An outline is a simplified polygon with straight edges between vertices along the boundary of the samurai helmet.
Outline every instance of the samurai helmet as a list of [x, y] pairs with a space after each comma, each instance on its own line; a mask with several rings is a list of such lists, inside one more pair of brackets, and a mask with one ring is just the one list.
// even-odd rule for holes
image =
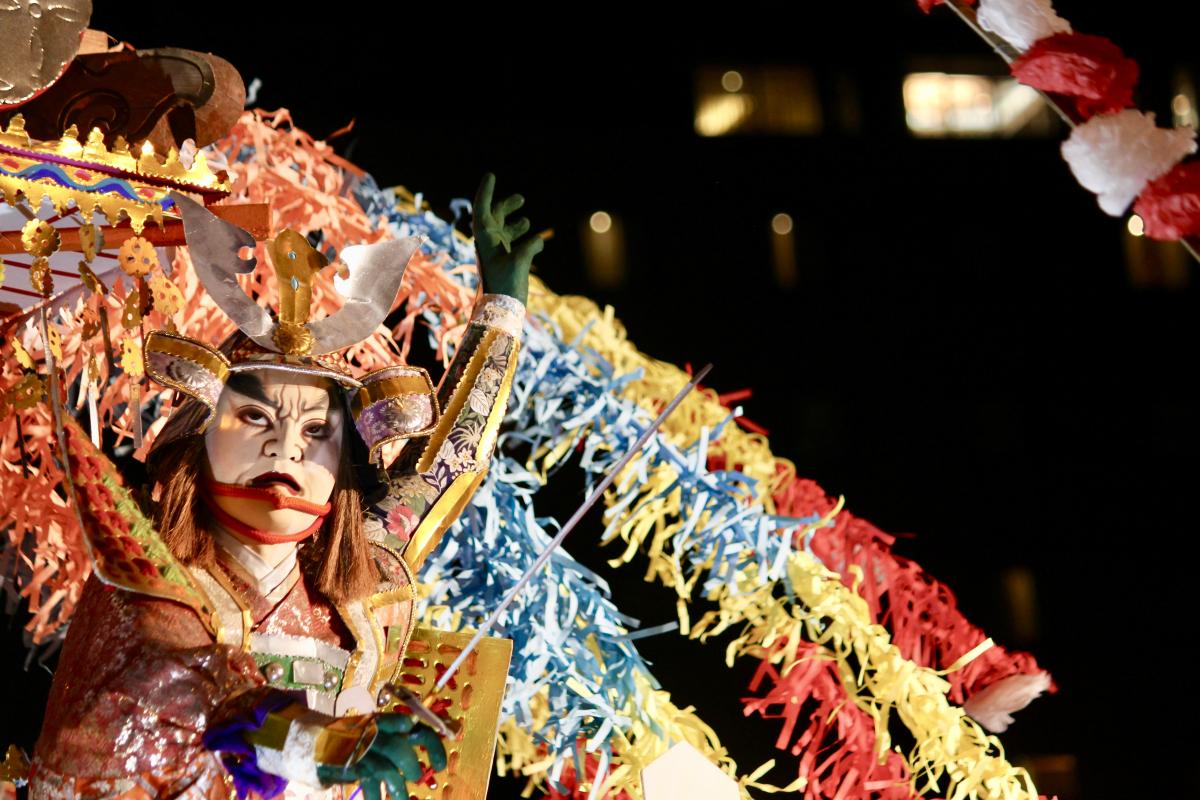
[[377, 329], [391, 308], [407, 265], [420, 243], [416, 237], [343, 248], [339, 257], [349, 270], [348, 277], [334, 277], [334, 286], [345, 299], [343, 308], [322, 319], [310, 320], [313, 278], [329, 263], [302, 235], [290, 229], [280, 232], [267, 246], [279, 288], [278, 312], [271, 313], [243, 291], [236, 278], [255, 269], [257, 259], [240, 257], [241, 249], [255, 247], [252, 234], [215, 216], [200, 204], [175, 191], [170, 195], [183, 220], [185, 237], [197, 275], [212, 299], [248, 339], [228, 356], [203, 342], [170, 332], [156, 330], [148, 335], [145, 348], [145, 369], [153, 380], [198, 400], [209, 410], [203, 426], [213, 418], [221, 391], [231, 373], [254, 370], [275, 370], [325, 377], [355, 392], [352, 404], [356, 427], [375, 459], [379, 448], [388, 442], [432, 432], [440, 412], [430, 377], [424, 369], [403, 365], [390, 366], [355, 378], [329, 356], [365, 339]]

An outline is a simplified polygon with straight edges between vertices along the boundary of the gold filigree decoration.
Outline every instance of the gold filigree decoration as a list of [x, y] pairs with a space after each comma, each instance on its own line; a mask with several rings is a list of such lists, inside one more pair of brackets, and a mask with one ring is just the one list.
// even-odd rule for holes
[[142, 306], [140, 292], [135, 289], [130, 291], [126, 298], [123, 308], [121, 321], [124, 328], [128, 330], [132, 330], [139, 327], [142, 321], [141, 304]]
[[282, 353], [293, 355], [304, 355], [310, 353], [314, 343], [314, 338], [311, 332], [303, 325], [290, 322], [280, 322], [272, 337], [273, 341]]
[[36, 406], [44, 396], [44, 387], [39, 377], [33, 373], [28, 373], [11, 388], [8, 394], [8, 401], [10, 405], [18, 409], [27, 409]]
[[35, 365], [33, 359], [24, 347], [19, 339], [13, 338], [11, 342], [15, 358], [22, 367], [27, 370], [35, 370]]
[[25, 130], [23, 117], [19, 113], [11, 119], [7, 128], [0, 135], [0, 147], [36, 154], [51, 154], [80, 162], [82, 166], [103, 167], [130, 175], [166, 180], [189, 187], [227, 194], [231, 188], [228, 179], [214, 173], [208, 165], [203, 151], [196, 151], [190, 166], [185, 166], [174, 147], [161, 160], [148, 140], [142, 144], [137, 155], [133, 154], [123, 139], [118, 139], [110, 150], [106, 147], [101, 132], [95, 128], [89, 133], [85, 145], [79, 141], [78, 129], [72, 124], [58, 141], [42, 141], [31, 139]]
[[158, 258], [153, 246], [149, 241], [141, 236], [127, 238], [121, 245], [119, 252], [119, 263], [123, 271], [132, 277], [143, 277], [149, 273], [153, 267], [158, 265]]
[[140, 378], [144, 373], [141, 344], [137, 336], [131, 335], [124, 338], [122, 345], [121, 367], [132, 379]]
[[44, 297], [49, 297], [53, 290], [53, 281], [48, 259], [44, 257], [36, 258], [30, 269], [30, 278], [33, 288]]
[[46, 344], [55, 361], [61, 363], [63, 358], [61, 342], [61, 335], [56, 326], [52, 323], [47, 322], [46, 326], [47, 340]]
[[80, 226], [78, 230], [81, 250], [87, 263], [93, 261], [97, 254], [103, 247], [103, 236], [99, 227], [91, 223], [87, 223]]
[[169, 317], [177, 313], [183, 307], [183, 297], [181, 292], [175, 284], [160, 272], [156, 272], [149, 280], [149, 286], [153, 299], [154, 308], [163, 314]]
[[[73, 125], [56, 141], [32, 140], [25, 130], [23, 118], [17, 113], [0, 134], [0, 155], [5, 156], [0, 171], [0, 193], [7, 204], [13, 205], [23, 196], [34, 209], [48, 199], [59, 214], [78, 213], [87, 223], [98, 210], [112, 225], [125, 216], [135, 233], [141, 233], [148, 219], [162, 225], [165, 207], [170, 208], [169, 192], [178, 190], [203, 197], [206, 203], [228, 196], [232, 188], [226, 173], [213, 174], [201, 152], [196, 153], [190, 167], [183, 164], [174, 149], [162, 160], [146, 142], [136, 156], [119, 136], [111, 149], [106, 148], [102, 136], [95, 129], [89, 134], [86, 144], [81, 143]], [[109, 184], [112, 178], [127, 184], [125, 191], [114, 191]], [[53, 164], [56, 173], [48, 175], [40, 167]]]
[[86, 340], [98, 335], [101, 331], [99, 314], [97, 310], [90, 305], [85, 305], [81, 314], [82, 328], [82, 338]]
[[47, 257], [58, 250], [61, 243], [60, 233], [49, 223], [43, 220], [35, 218], [30, 220], [23, 226], [21, 239], [24, 250], [31, 255], [40, 258]]

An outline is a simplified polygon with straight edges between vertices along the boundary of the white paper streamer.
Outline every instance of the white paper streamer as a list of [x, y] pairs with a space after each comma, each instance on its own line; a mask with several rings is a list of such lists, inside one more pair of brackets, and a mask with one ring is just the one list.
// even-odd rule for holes
[[1116, 113], [1098, 116], [1078, 126], [1062, 146], [1062, 154], [1079, 183], [1098, 195], [1099, 206], [1111, 216], [1120, 216], [1149, 182], [1163, 175], [1183, 158], [1196, 151], [1195, 132], [1189, 128], [1164, 129], [1156, 127], [1153, 114], [1127, 109]]
[[999, 36], [1020, 51], [1025, 51], [1037, 40], [1059, 33], [1068, 33], [1072, 31], [1070, 23], [1056, 14], [1049, 0], [981, 0], [976, 18], [982, 28]]

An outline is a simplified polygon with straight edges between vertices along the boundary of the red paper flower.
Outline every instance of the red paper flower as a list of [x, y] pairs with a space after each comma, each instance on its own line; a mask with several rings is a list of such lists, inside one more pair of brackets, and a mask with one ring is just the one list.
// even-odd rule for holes
[[1073, 33], [1061, 33], [1038, 40], [1011, 65], [1012, 74], [1021, 83], [1043, 91], [1063, 95], [1074, 99], [1077, 112], [1083, 120], [1102, 113], [1111, 113], [1132, 106], [1132, 92], [1138, 78], [1138, 64], [1125, 57], [1120, 48], [1104, 37]]
[[[920, 9], [928, 15], [933, 7], [943, 4], [944, 0], [917, 0], [917, 4]], [[965, 5], [974, 5], [975, 0], [965, 0]]]
[[1134, 211], [1143, 219], [1145, 235], [1158, 240], [1177, 240], [1187, 236], [1200, 236], [1200, 162], [1193, 161], [1178, 164], [1164, 175], [1148, 183], [1134, 204]]

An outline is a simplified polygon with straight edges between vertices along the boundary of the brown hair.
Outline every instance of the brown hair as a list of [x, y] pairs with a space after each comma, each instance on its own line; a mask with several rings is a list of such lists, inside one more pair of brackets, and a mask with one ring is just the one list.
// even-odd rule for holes
[[[148, 470], [154, 480], [151, 512], [156, 528], [175, 556], [185, 563], [212, 567], [215, 563], [215, 546], [209, 530], [214, 523], [197, 490], [200, 479], [208, 469], [204, 437], [199, 430], [209, 411], [198, 401], [189, 398], [172, 415], [156, 440], [147, 458]], [[338, 395], [344, 414], [342, 457], [330, 502], [332, 507], [322, 526], [312, 539], [301, 545], [300, 558], [305, 571], [321, 593], [335, 603], [359, 599], [371, 593], [381, 579], [371, 555], [363, 523], [363, 503], [353, 455], [364, 448], [358, 440], [347, 405], [338, 392], [330, 392]]]

